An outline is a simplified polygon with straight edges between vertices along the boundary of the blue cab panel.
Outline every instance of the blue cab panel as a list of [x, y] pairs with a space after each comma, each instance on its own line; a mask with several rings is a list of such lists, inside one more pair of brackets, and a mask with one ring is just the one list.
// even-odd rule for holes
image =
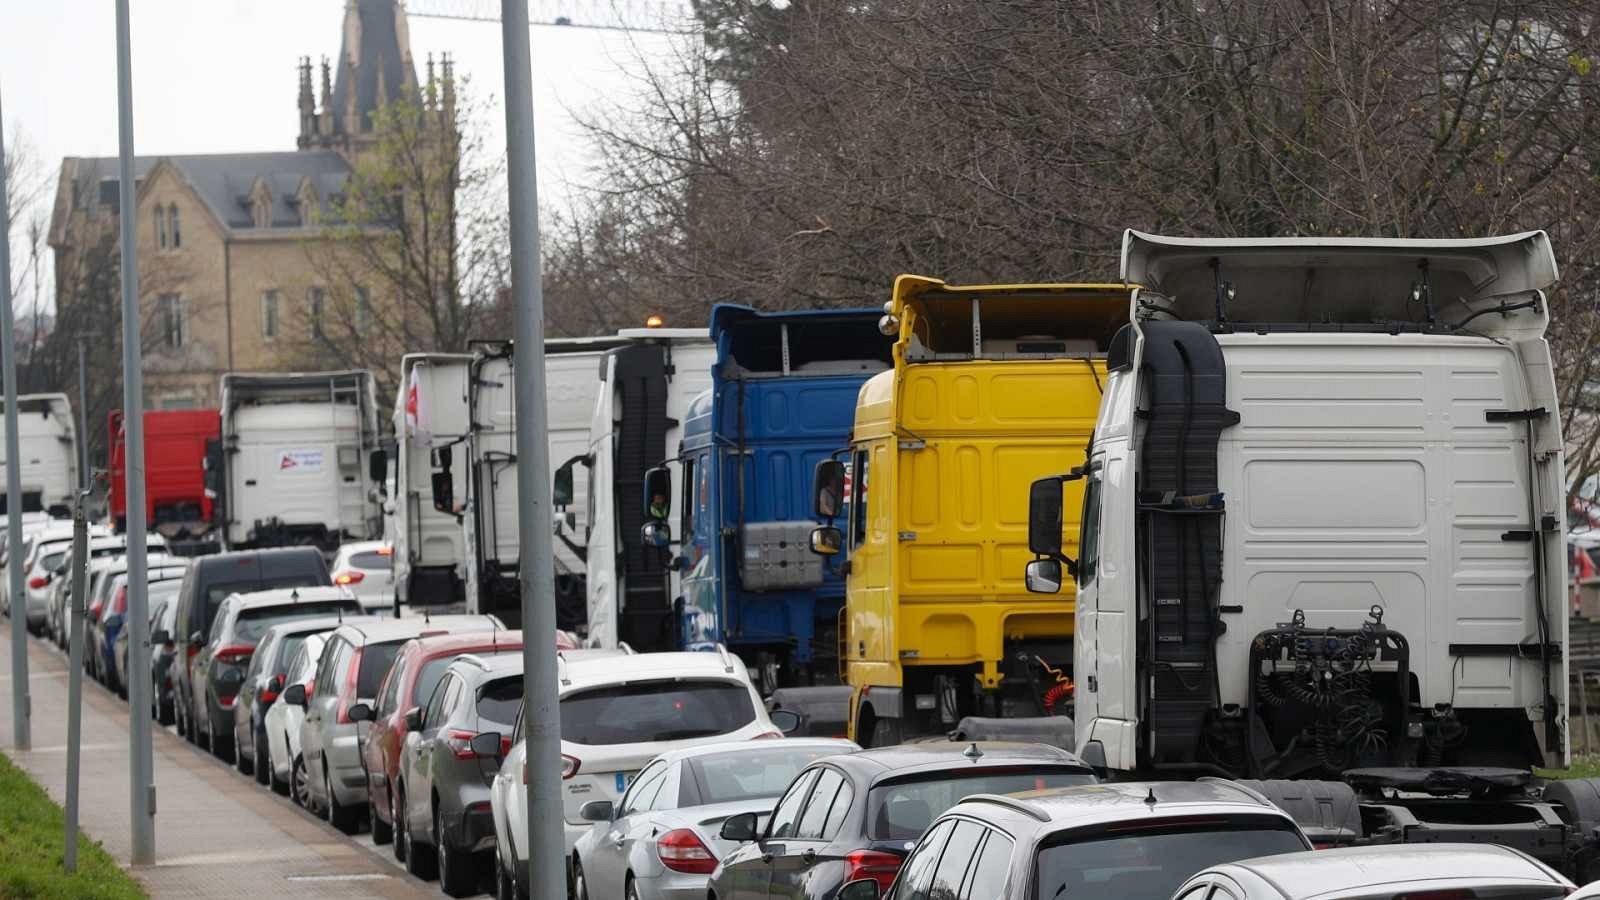
[[837, 622], [844, 599], [844, 582], [831, 563], [810, 552], [809, 535], [819, 521], [813, 514], [812, 477], [816, 464], [848, 446], [859, 389], [869, 377], [892, 366], [892, 341], [878, 330], [879, 309], [812, 310], [763, 313], [742, 305], [720, 304], [713, 308], [710, 332], [717, 351], [711, 388], [691, 404], [679, 453], [686, 471], [680, 517], [684, 570], [679, 610], [680, 640], [685, 650], [709, 649], [722, 642], [771, 679], [767, 687], [834, 679], [837, 673]]

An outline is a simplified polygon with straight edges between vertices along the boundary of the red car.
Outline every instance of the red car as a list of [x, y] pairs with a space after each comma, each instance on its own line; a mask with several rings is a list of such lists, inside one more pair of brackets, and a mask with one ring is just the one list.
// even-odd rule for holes
[[521, 631], [500, 631], [447, 634], [412, 639], [403, 645], [378, 691], [370, 727], [363, 730], [361, 749], [368, 780], [370, 830], [375, 842], [381, 844], [391, 840], [393, 820], [390, 784], [398, 770], [400, 754], [407, 734], [405, 714], [408, 710], [425, 705], [449, 664], [463, 654], [488, 655], [523, 651]]

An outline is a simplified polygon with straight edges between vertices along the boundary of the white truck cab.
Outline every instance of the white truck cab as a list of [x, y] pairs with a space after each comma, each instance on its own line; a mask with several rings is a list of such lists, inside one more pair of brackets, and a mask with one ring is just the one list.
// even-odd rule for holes
[[403, 611], [407, 605], [451, 606], [464, 603], [466, 572], [464, 541], [459, 512], [453, 508], [454, 498], [466, 498], [465, 466], [447, 464], [455, 457], [464, 457], [469, 426], [467, 382], [472, 355], [453, 353], [417, 353], [404, 355], [393, 419], [395, 440], [392, 494], [385, 501], [392, 520], [393, 574], [396, 605]]
[[[71, 407], [65, 393], [21, 395], [17, 397], [18, 446], [20, 458], [22, 496], [20, 506], [21, 512], [48, 512], [57, 517], [67, 516], [78, 484], [78, 457], [76, 425]], [[4, 485], [0, 483], [0, 514], [11, 509]], [[0, 457], [4, 456], [4, 420], [0, 418]]]

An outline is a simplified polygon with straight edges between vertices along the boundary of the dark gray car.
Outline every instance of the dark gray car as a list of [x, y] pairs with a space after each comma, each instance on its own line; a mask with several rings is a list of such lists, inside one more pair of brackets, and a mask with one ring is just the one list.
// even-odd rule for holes
[[335, 630], [346, 618], [336, 615], [283, 622], [270, 627], [257, 643], [233, 708], [233, 730], [236, 766], [242, 774], [253, 775], [259, 784], [269, 784], [270, 770], [265, 722], [266, 714], [284, 688], [289, 664], [308, 636]]
[[[408, 869], [427, 878], [436, 869], [442, 891], [451, 896], [469, 896], [492, 871], [495, 831], [490, 805], [490, 789], [518, 716], [523, 694], [523, 655], [476, 656], [461, 655], [446, 670], [425, 706], [408, 714], [408, 733], [401, 753], [396, 798], [396, 841], [405, 841]], [[484, 746], [478, 735], [485, 735], [495, 746]]]

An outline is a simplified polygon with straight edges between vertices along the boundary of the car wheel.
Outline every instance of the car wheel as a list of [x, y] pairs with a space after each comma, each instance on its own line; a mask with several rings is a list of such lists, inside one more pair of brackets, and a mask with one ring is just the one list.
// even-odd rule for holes
[[[393, 839], [392, 826], [382, 820], [377, 812], [378, 806], [377, 802], [369, 800], [368, 811], [369, 830], [374, 844], [381, 845], [389, 843]], [[391, 801], [390, 812], [391, 822], [393, 819], [393, 810]]]
[[[412, 834], [413, 830], [408, 820], [400, 832], [405, 844], [405, 862], [407, 873], [425, 880], [432, 880], [436, 875], [435, 866], [436, 856], [424, 847], [418, 847]], [[403, 791], [400, 796], [402, 810], [405, 808], [405, 799]], [[402, 811], [401, 819], [405, 821], [406, 817]]]
[[442, 817], [436, 806], [432, 818], [432, 833], [436, 854], [436, 866], [440, 888], [447, 895], [453, 897], [465, 897], [477, 892], [477, 881], [469, 863], [470, 855], [451, 850], [442, 826]]
[[271, 771], [265, 740], [263, 736], [257, 736], [254, 742], [253, 763], [253, 773], [258, 784], [269, 786]]
[[395, 859], [404, 864], [408, 857], [408, 845], [409, 841], [408, 826], [405, 820], [404, 793], [402, 789], [398, 797], [391, 793], [390, 800], [393, 834], [393, 854]]
[[269, 745], [266, 759], [269, 784], [272, 791], [280, 795], [291, 795], [290, 786], [288, 780], [280, 779], [277, 773], [277, 768], [271, 756], [271, 749]]
[[164, 702], [157, 700], [158, 707], [156, 712], [158, 724], [165, 726], [174, 724], [176, 718], [175, 714], [175, 710], [170, 702]]
[[340, 803], [331, 786], [331, 776], [328, 771], [326, 754], [324, 760], [324, 782], [326, 799], [327, 821], [337, 829], [346, 834], [355, 834], [359, 827], [358, 812]]
[[209, 748], [214, 756], [226, 763], [234, 763], [233, 744], [231, 728], [224, 729], [217, 723], [208, 708], [205, 713], [207, 722], [207, 737]]
[[588, 900], [587, 879], [580, 863], [574, 858], [571, 871], [571, 894], [574, 900]]
[[625, 900], [639, 900], [639, 894], [634, 880], [630, 874], [626, 882], [625, 889]]
[[515, 883], [497, 849], [495, 856], [495, 892], [496, 900], [516, 900], [516, 890]]
[[296, 804], [310, 812], [316, 814], [313, 804], [313, 799], [310, 794], [303, 755], [296, 757], [291, 766], [290, 785], [290, 794]]
[[246, 754], [235, 732], [229, 742], [235, 749], [233, 762], [236, 769], [241, 775], [250, 776], [254, 774], [254, 759], [253, 754]]

